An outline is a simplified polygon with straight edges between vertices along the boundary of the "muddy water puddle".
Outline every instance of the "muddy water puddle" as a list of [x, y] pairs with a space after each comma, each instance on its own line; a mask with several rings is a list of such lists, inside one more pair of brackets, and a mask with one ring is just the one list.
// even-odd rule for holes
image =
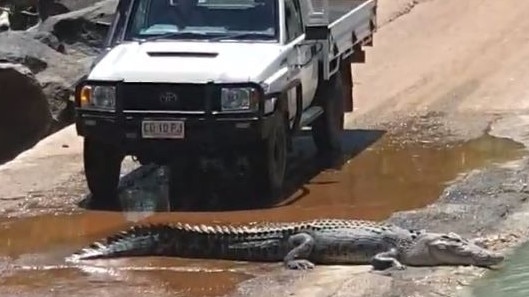
[[[340, 170], [322, 170], [315, 167], [313, 147], [309, 138], [301, 139], [297, 146], [300, 150], [292, 161], [294, 165], [288, 172], [288, 187], [296, 189], [275, 205], [253, 209], [248, 209], [241, 205], [241, 209], [191, 212], [162, 213], [154, 215], [150, 212], [135, 212], [127, 215], [130, 220], [146, 220], [156, 222], [176, 219], [191, 223], [215, 222], [242, 223], [257, 221], [286, 221], [311, 219], [319, 217], [351, 218], [381, 220], [386, 218], [396, 211], [422, 207], [436, 200], [448, 182], [456, 178], [459, 174], [497, 162], [500, 163], [523, 156], [525, 152], [523, 146], [511, 140], [496, 138], [488, 135], [463, 143], [456, 143], [448, 145], [408, 145], [404, 147], [395, 144], [395, 140], [384, 137], [373, 143], [372, 136], [354, 135], [344, 142], [347, 153], [354, 155]], [[124, 191], [122, 199], [124, 205], [130, 210], [142, 210], [146, 205], [150, 209], [162, 209], [168, 205], [167, 189], [166, 185], [155, 187], [145, 179], [134, 190]], [[248, 195], [245, 200], [250, 201], [253, 197]]]
[[77, 268], [57, 267], [41, 267], [37, 269], [26, 269], [20, 268], [15, 272], [2, 277], [0, 282], [3, 292], [7, 291], [18, 292], [18, 295], [30, 293], [54, 292], [53, 296], [67, 296], [73, 294], [77, 296], [101, 296], [102, 292], [104, 296], [140, 296], [146, 292], [152, 293], [156, 296], [221, 296], [227, 292], [234, 290], [237, 283], [252, 277], [244, 273], [209, 271], [181, 271], [170, 269], [162, 269], [164, 265], [178, 264], [170, 261], [164, 261], [164, 263], [153, 263], [161, 264], [162, 268], [150, 269], [143, 267], [127, 266], [122, 269], [118, 267], [108, 268], [109, 264], [99, 267], [82, 266]]
[[[139, 296], [149, 292], [161, 296], [217, 296], [232, 291], [238, 283], [259, 274], [273, 272], [280, 264], [253, 264], [224, 261], [209, 261], [168, 258], [148, 258], [99, 260], [77, 267], [64, 266], [64, 257], [92, 241], [108, 235], [134, 223], [147, 222], [179, 221], [193, 223], [241, 223], [259, 221], [286, 221], [310, 219], [319, 217], [354, 218], [382, 220], [396, 211], [422, 207], [434, 201], [440, 194], [447, 182], [455, 178], [460, 173], [496, 162], [504, 162], [524, 155], [523, 147], [512, 141], [486, 136], [468, 142], [446, 146], [411, 146], [401, 147], [390, 145], [391, 140], [383, 138], [373, 144], [365, 137], [357, 135], [346, 142], [347, 151], [355, 156], [339, 170], [328, 170], [321, 173], [310, 165], [313, 152], [311, 145], [305, 145], [294, 163], [302, 164], [289, 171], [289, 179], [298, 180], [291, 195], [277, 205], [262, 209], [160, 213], [167, 205], [166, 185], [156, 185], [157, 177], [146, 177], [121, 195], [128, 212], [80, 211], [75, 213], [0, 220], [0, 257], [9, 257], [9, 264], [17, 265], [0, 280], [3, 292], [37, 292], [54, 290], [53, 296], [65, 296], [82, 291], [81, 295], [108, 294], [112, 296]], [[312, 176], [306, 171], [315, 171]]]
[[[97, 260], [77, 265], [66, 264], [63, 259], [77, 249], [123, 228], [131, 223], [123, 213], [99, 212], [77, 212], [71, 214], [51, 215], [30, 217], [19, 220], [8, 220], [0, 221], [0, 255], [8, 265], [8, 271], [4, 273], [0, 281], [0, 296], [11, 296], [14, 292], [35, 293], [53, 290], [53, 296], [67, 296], [74, 292], [87, 292], [79, 296], [87, 296], [104, 292], [110, 296], [137, 296], [150, 291], [158, 296], [218, 296], [234, 289], [237, 283], [251, 278], [256, 271], [267, 269], [266, 265], [247, 268], [244, 263], [225, 261], [205, 261], [194, 259], [182, 259], [159, 257], [154, 257], [102, 260]], [[135, 288], [132, 292], [122, 292], [122, 287]], [[12, 293], [3, 295], [6, 290]]]

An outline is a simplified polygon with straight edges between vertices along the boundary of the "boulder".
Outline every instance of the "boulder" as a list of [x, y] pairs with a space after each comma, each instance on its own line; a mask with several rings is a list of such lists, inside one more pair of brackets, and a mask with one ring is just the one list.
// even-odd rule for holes
[[0, 34], [0, 62], [7, 62], [19, 64], [22, 64], [30, 69], [34, 73], [38, 73], [44, 70], [48, 67], [47, 57], [48, 58], [53, 50], [47, 46], [33, 39], [29, 36], [27, 36], [18, 32], [10, 31], [12, 32], [5, 32]]
[[60, 42], [66, 44], [66, 53], [93, 56], [99, 54], [108, 29], [103, 23], [110, 23], [118, 3], [118, 0], [104, 0], [98, 2], [91, 6], [78, 10], [63, 14], [52, 16], [42, 23], [35, 27], [28, 29], [30, 31], [49, 32], [56, 36]]
[[64, 122], [60, 119], [72, 118], [69, 116], [64, 116], [64, 113], [68, 113], [73, 114], [72, 106], [69, 102], [69, 98], [73, 93], [73, 86], [89, 69], [93, 57], [75, 57], [63, 54], [41, 42], [34, 38], [36, 33], [29, 33], [22, 31], [13, 31], [0, 33], [0, 62], [6, 62], [24, 65], [31, 70], [40, 84], [43, 92], [48, 100], [52, 115], [55, 120], [54, 125], [54, 130], [63, 127], [72, 122]]
[[70, 10], [66, 4], [60, 1], [48, 0], [0, 0], [0, 7], [10, 7], [13, 13], [10, 15], [11, 27], [14, 30], [24, 30], [38, 23], [39, 18], [37, 10], [39, 1], [47, 1], [47, 11], [49, 16], [66, 13], [70, 11]]
[[17, 27], [10, 31], [0, 33], [0, 118], [0, 163], [8, 160], [31, 146], [45, 136], [73, 122], [74, 112], [72, 99], [74, 86], [81, 77], [88, 73], [91, 64], [99, 53], [108, 28], [98, 22], [110, 23], [119, 0], [55, 0], [56, 8], [44, 22], [37, 22], [36, 13], [37, 0], [0, 0], [0, 7], [7, 4], [16, 11], [14, 15], [25, 16], [15, 22]]
[[49, 32], [42, 32], [38, 31], [40, 32], [34, 32], [29, 35], [33, 37], [33, 38], [43, 43], [53, 49], [63, 54], [67, 53], [66, 52], [65, 49], [65, 45], [59, 41], [59, 40], [56, 36]]
[[83, 9], [89, 7], [90, 7], [102, 1], [103, 0], [55, 0], [55, 3], [63, 6], [70, 11], [74, 11]]
[[20, 64], [6, 63], [0, 63], [0, 143], [2, 144], [0, 148], [0, 162], [4, 162], [14, 157], [23, 150], [28, 149], [49, 133], [52, 121], [52, 117], [49, 108], [46, 96], [42, 90], [40, 84], [29, 68]]

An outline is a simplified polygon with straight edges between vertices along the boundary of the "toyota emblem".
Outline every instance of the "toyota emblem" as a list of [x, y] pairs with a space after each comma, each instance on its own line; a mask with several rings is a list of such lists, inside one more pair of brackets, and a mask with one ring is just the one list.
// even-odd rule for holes
[[177, 103], [178, 99], [178, 97], [175, 93], [171, 92], [167, 91], [169, 92], [165, 92], [161, 93], [159, 99], [161, 103], [166, 104], [172, 104]]

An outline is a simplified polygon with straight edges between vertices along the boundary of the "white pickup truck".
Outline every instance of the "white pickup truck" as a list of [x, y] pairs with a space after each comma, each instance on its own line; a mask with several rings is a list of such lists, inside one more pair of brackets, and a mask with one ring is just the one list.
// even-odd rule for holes
[[344, 112], [353, 111], [351, 64], [365, 62], [364, 46], [371, 46], [376, 28], [377, 0], [328, 1], [324, 0], [120, 0], [105, 42], [105, 50], [96, 60], [87, 76], [81, 80], [76, 89], [77, 132], [84, 137], [84, 162], [87, 184], [95, 202], [115, 201], [122, 159], [127, 155], [134, 156], [143, 164], [169, 165], [175, 180], [185, 181], [187, 174], [180, 174], [195, 157], [234, 154], [248, 158], [254, 181], [258, 182], [260, 192], [269, 194], [281, 191], [284, 182], [288, 152], [292, 147], [292, 138], [304, 127], [311, 127], [314, 143], [322, 156], [340, 153], [340, 134], [343, 129]]

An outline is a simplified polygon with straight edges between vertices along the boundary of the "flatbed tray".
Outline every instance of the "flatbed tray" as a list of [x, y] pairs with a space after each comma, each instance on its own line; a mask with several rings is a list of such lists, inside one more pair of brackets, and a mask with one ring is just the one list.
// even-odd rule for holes
[[329, 23], [333, 23], [334, 22], [357, 7], [368, 1], [369, 0], [329, 0]]

